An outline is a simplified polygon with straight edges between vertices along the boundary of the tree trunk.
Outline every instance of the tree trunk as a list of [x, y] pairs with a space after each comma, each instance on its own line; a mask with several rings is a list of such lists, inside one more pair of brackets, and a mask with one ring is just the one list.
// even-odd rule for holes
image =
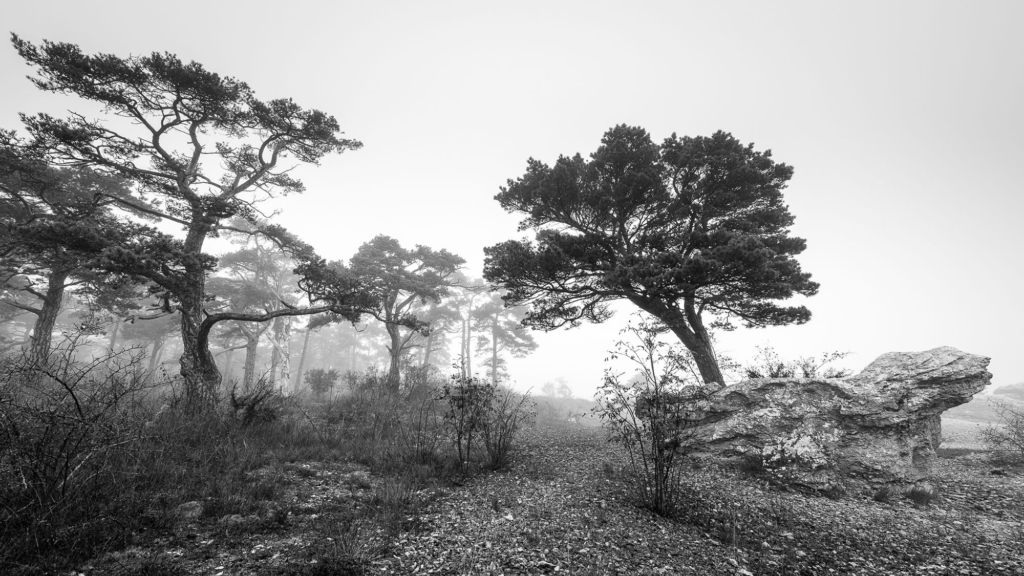
[[48, 278], [48, 284], [46, 294], [42, 299], [40, 309], [31, 311], [37, 316], [30, 341], [29, 357], [34, 366], [43, 367], [47, 365], [52, 343], [52, 334], [61, 309], [66, 281], [70, 274], [70, 270], [57, 270], [51, 272]]
[[108, 355], [112, 355], [114, 353], [117, 337], [119, 333], [120, 329], [124, 322], [124, 318], [115, 318], [115, 319], [111, 327], [111, 332], [108, 344]]
[[[221, 379], [219, 370], [206, 342], [200, 339], [199, 330], [203, 320], [203, 306], [200, 298], [195, 297], [197, 290], [193, 290], [192, 297], [181, 299], [182, 318], [181, 322], [183, 351], [180, 357], [180, 373], [184, 379], [186, 411], [199, 411], [212, 406], [216, 403], [218, 389]], [[205, 277], [198, 284], [203, 285]]]
[[166, 339], [165, 335], [153, 340], [153, 348], [150, 354], [147, 372], [151, 374], [156, 370], [159, 357]]
[[227, 351], [225, 355], [225, 363], [223, 373], [223, 377], [225, 381], [230, 382], [232, 375], [232, 366], [235, 349], [232, 348]]
[[288, 391], [291, 379], [290, 366], [290, 320], [280, 317], [275, 319], [270, 337], [270, 341], [273, 348], [271, 378], [271, 382], [275, 388], [283, 393]]
[[692, 355], [705, 385], [714, 391], [725, 387], [724, 378], [721, 372], [710, 336], [703, 325], [699, 315], [695, 312], [692, 301], [684, 303], [686, 314], [673, 303], [666, 303], [660, 300], [629, 296], [629, 300], [645, 311], [662, 321], [680, 340]]
[[492, 384], [497, 386], [498, 382], [498, 363], [497, 336], [498, 318], [496, 313], [492, 320], [492, 360]]
[[463, 371], [466, 379], [472, 378], [471, 355], [471, 331], [470, 318], [463, 319], [462, 349], [461, 353], [462, 357]]
[[389, 348], [390, 359], [390, 363], [387, 383], [389, 388], [393, 392], [397, 392], [400, 387], [400, 362], [402, 347], [400, 329], [398, 326], [391, 324], [386, 324], [386, 328], [387, 332], [390, 337], [391, 344]]
[[251, 388], [254, 382], [255, 370], [255, 365], [260, 334], [257, 332], [250, 333], [245, 331], [247, 339], [246, 353], [243, 370], [243, 382], [242, 380], [243, 389], [247, 390]]
[[312, 330], [307, 327], [303, 342], [302, 350], [299, 363], [297, 369], [293, 389], [298, 392], [303, 382], [303, 373], [304, 365], [306, 360], [309, 341]]
[[184, 378], [186, 410], [199, 412], [216, 404], [218, 388], [221, 382], [221, 375], [209, 347], [206, 335], [199, 334], [204, 318], [204, 310], [206, 273], [200, 257], [204, 240], [210, 231], [209, 225], [202, 223], [207, 220], [205, 214], [195, 209], [192, 215], [193, 221], [183, 246], [185, 275], [181, 280], [181, 287], [177, 294], [181, 313], [181, 334], [183, 349], [180, 359], [180, 374]]
[[429, 365], [431, 353], [432, 353], [433, 344], [435, 333], [432, 329], [427, 338], [423, 355], [422, 367], [425, 367]]

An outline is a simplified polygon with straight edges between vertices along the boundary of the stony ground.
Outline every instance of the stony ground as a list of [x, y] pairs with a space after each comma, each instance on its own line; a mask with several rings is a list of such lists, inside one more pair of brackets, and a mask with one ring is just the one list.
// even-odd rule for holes
[[[600, 429], [579, 426], [537, 429], [528, 434], [517, 464], [511, 471], [479, 475], [448, 486], [414, 490], [347, 463], [298, 462], [254, 473], [278, 476], [282, 487], [257, 514], [215, 516], [180, 507], [168, 511], [176, 520], [139, 536], [138, 545], [80, 566], [76, 574], [207, 574], [211, 575], [452, 574], [1024, 574], [1024, 469], [992, 465], [985, 454], [964, 450], [945, 450], [935, 473], [941, 496], [920, 506], [896, 494], [878, 501], [869, 494], [848, 494], [837, 500], [788, 492], [741, 472], [707, 469], [692, 471], [685, 517], [668, 521], [636, 507], [626, 493], [621, 453], [605, 442]], [[376, 506], [378, 514], [359, 514]]]

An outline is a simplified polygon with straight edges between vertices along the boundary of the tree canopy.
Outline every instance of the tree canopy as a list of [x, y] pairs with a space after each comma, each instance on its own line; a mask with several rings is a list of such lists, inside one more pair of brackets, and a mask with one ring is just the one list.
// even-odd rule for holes
[[[464, 259], [445, 250], [435, 250], [418, 244], [414, 249], [403, 248], [395, 238], [379, 235], [361, 246], [350, 262], [351, 272], [368, 286], [379, 306], [373, 314], [384, 323], [391, 340], [389, 348], [391, 359], [389, 374], [389, 385], [396, 390], [399, 383], [401, 354], [410, 343], [416, 328], [429, 330], [429, 326], [421, 324], [410, 311], [416, 301], [438, 303], [452, 284], [450, 277], [465, 263]], [[400, 333], [403, 326], [408, 329], [405, 334]]]
[[[209, 331], [216, 322], [227, 320], [265, 321], [278, 316], [345, 310], [348, 306], [333, 298], [307, 310], [285, 308], [243, 318], [237, 313], [206, 314], [206, 277], [215, 267], [216, 259], [202, 251], [206, 239], [232, 227], [231, 219], [237, 217], [256, 225], [261, 215], [257, 204], [270, 196], [304, 191], [302, 183], [291, 175], [291, 158], [298, 162], [316, 164], [324, 155], [360, 148], [359, 141], [341, 138], [337, 120], [321, 111], [304, 109], [289, 99], [259, 100], [246, 83], [208, 71], [199, 62], [186, 63], [169, 53], [124, 57], [108, 54], [85, 55], [76, 44], [45, 42], [38, 46], [12, 35], [15, 50], [37, 71], [32, 83], [44, 91], [76, 96], [102, 105], [108, 118], [94, 120], [74, 111], [64, 120], [45, 114], [21, 115], [33, 152], [52, 166], [89, 166], [98, 173], [121, 178], [131, 186], [131, 197], [100, 195], [119, 206], [184, 226], [184, 239], [158, 235], [144, 236], [105, 252], [105, 268], [143, 276], [161, 288], [166, 308], [180, 311], [183, 345], [181, 368], [189, 398], [209, 399], [221, 377], [207, 345]], [[260, 232], [278, 240], [306, 259], [306, 269], [321, 274], [323, 263], [310, 248], [273, 226]], [[330, 293], [337, 297], [342, 291], [335, 287]]]
[[807, 243], [789, 233], [794, 219], [781, 195], [793, 173], [792, 167], [774, 161], [770, 151], [759, 152], [721, 130], [708, 137], [670, 137], [658, 146], [643, 128], [619, 125], [606, 132], [598, 149], [588, 159], [560, 156], [553, 167], [529, 158], [525, 174], [505, 185], [495, 197], [506, 211], [524, 214], [519, 230], [535, 230], [535, 240], [511, 240], [486, 248], [484, 278], [507, 289], [506, 304], [531, 306], [523, 324], [548, 330], [585, 321], [600, 322], [610, 317], [609, 303], [624, 298], [667, 325], [692, 353], [706, 384], [724, 386], [705, 319], [712, 316], [714, 324], [730, 328], [734, 319], [749, 327], [807, 322], [811, 313], [805, 306], [781, 306], [776, 302], [797, 295], [814, 296], [818, 286], [795, 260]]

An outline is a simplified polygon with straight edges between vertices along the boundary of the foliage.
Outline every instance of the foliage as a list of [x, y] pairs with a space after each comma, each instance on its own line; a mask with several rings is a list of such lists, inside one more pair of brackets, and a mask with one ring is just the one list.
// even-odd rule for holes
[[273, 382], [267, 378], [262, 377], [250, 385], [244, 387], [238, 392], [237, 384], [233, 385], [229, 395], [228, 402], [232, 412], [232, 418], [244, 427], [272, 422], [280, 418], [281, 406], [281, 397]]
[[[466, 262], [462, 258], [443, 250], [436, 251], [426, 246], [417, 245], [415, 249], [406, 249], [394, 238], [380, 235], [361, 246], [350, 262], [352, 272], [366, 284], [380, 306], [372, 311], [373, 315], [384, 323], [390, 337], [389, 351], [391, 356], [389, 379], [392, 389], [397, 389], [400, 381], [400, 364], [402, 353], [410, 343], [416, 330], [429, 331], [428, 327], [409, 312], [414, 303], [440, 302], [441, 297], [446, 296], [450, 284], [449, 278]], [[405, 335], [400, 332], [403, 326], [409, 328]]]
[[492, 382], [482, 381], [478, 378], [465, 376], [460, 365], [455, 365], [458, 370], [440, 390], [440, 398], [446, 407], [443, 416], [446, 429], [449, 433], [452, 441], [458, 452], [460, 462], [467, 466], [471, 456], [474, 437], [482, 433], [494, 410], [493, 401], [498, 387]]
[[180, 363], [192, 410], [212, 407], [221, 376], [208, 347], [209, 331], [223, 320], [267, 321], [278, 316], [332, 312], [357, 316], [358, 294], [345, 293], [350, 284], [321, 291], [321, 306], [308, 309], [282, 309], [261, 314], [207, 313], [206, 275], [215, 267], [216, 259], [202, 251], [206, 239], [232, 227], [231, 218], [239, 217], [257, 227], [256, 233], [272, 238], [304, 263], [306, 272], [321, 286], [328, 268], [312, 249], [279, 227], [259, 225], [257, 203], [268, 196], [304, 191], [302, 183], [293, 177], [286, 158], [315, 165], [323, 156], [361, 147], [360, 142], [340, 138], [337, 120], [320, 111], [303, 109], [290, 99], [259, 100], [246, 83], [208, 71], [198, 62], [185, 63], [169, 52], [123, 58], [109, 54], [85, 55], [77, 45], [46, 41], [37, 46], [12, 34], [14, 49], [38, 74], [30, 80], [41, 90], [79, 97], [101, 105], [108, 117], [94, 120], [75, 112], [64, 120], [45, 114], [21, 116], [31, 140], [28, 145], [47, 165], [89, 167], [99, 173], [122, 179], [131, 190], [130, 197], [103, 194], [98, 197], [119, 208], [185, 227], [184, 239], [141, 228], [130, 240], [99, 251], [103, 270], [145, 277], [157, 287], [165, 311], [179, 310], [184, 351]]
[[322, 396], [332, 390], [339, 377], [339, 373], [333, 368], [329, 369], [318, 368], [308, 370], [305, 374], [304, 379], [305, 383], [313, 392], [317, 397]]
[[580, 156], [560, 157], [553, 167], [530, 158], [525, 175], [508, 183], [496, 197], [506, 211], [525, 214], [519, 228], [536, 230], [536, 242], [511, 240], [485, 249], [485, 278], [507, 289], [506, 303], [531, 305], [524, 324], [545, 329], [577, 325], [582, 321], [600, 322], [610, 317], [609, 303], [624, 298], [667, 325], [690, 351], [705, 383], [719, 387], [725, 385], [706, 329], [704, 315], [715, 316], [714, 324], [732, 328], [732, 318], [753, 327], [807, 322], [811, 314], [804, 306], [784, 307], [774, 302], [797, 295], [814, 296], [818, 287], [794, 258], [805, 249], [805, 240], [788, 235], [794, 220], [781, 194], [792, 175], [792, 167], [773, 162], [770, 151], [760, 152], [722, 131], [707, 137], [670, 137], [657, 146], [644, 129], [622, 125], [609, 129], [589, 161]]
[[130, 243], [137, 234], [151, 233], [149, 229], [115, 215], [101, 197], [127, 197], [128, 192], [122, 179], [105, 176], [85, 167], [59, 169], [50, 166], [11, 133], [0, 130], [0, 252], [0, 279], [5, 305], [30, 313], [36, 316], [29, 347], [35, 362], [43, 362], [48, 355], [55, 322], [64, 302], [65, 291], [74, 287], [80, 296], [87, 295], [86, 300], [93, 311], [120, 309], [115, 312], [123, 316], [139, 306], [133, 303], [139, 279], [125, 274], [98, 274], [103, 250]]
[[919, 507], [927, 506], [937, 499], [938, 495], [938, 491], [933, 486], [921, 484], [923, 485], [915, 485], [905, 493], [905, 497]]
[[1000, 421], [1000, 424], [989, 426], [981, 431], [983, 441], [990, 449], [998, 453], [1020, 461], [1024, 461], [1024, 410], [1016, 404], [1001, 400], [993, 399], [989, 402]]
[[485, 355], [484, 365], [491, 380], [496, 383], [508, 375], [504, 367], [507, 363], [503, 355], [505, 351], [515, 358], [522, 358], [536, 350], [537, 345], [532, 336], [520, 323], [527, 310], [523, 307], [506, 307], [499, 292], [493, 292], [490, 299], [472, 311], [473, 325], [480, 333], [477, 338], [477, 353]]
[[474, 438], [482, 442], [487, 455], [486, 467], [493, 469], [505, 468], [510, 464], [515, 443], [523, 426], [533, 422], [535, 415], [534, 406], [528, 395], [520, 395], [494, 383], [465, 375], [463, 367], [457, 364], [452, 367], [457, 370], [439, 391], [439, 398], [444, 408], [443, 417], [445, 429], [458, 453], [463, 468], [467, 469], [473, 457]]
[[753, 364], [748, 364], [743, 370], [747, 378], [755, 379], [760, 378], [843, 378], [850, 375], [850, 371], [826, 365], [849, 356], [849, 352], [837, 352], [823, 353], [820, 360], [812, 357], [801, 357], [796, 360], [788, 361], [782, 360], [777, 353], [769, 344], [763, 347], [756, 347], [758, 351]]
[[674, 515], [681, 496], [681, 458], [685, 453], [695, 422], [701, 418], [709, 405], [706, 388], [695, 383], [695, 368], [688, 355], [658, 339], [667, 329], [649, 321], [642, 321], [639, 325], [629, 324], [621, 333], [631, 335], [637, 342], [618, 341], [615, 352], [610, 352], [609, 361], [622, 357], [637, 366], [640, 375], [629, 382], [622, 382], [622, 374], [606, 368], [603, 384], [599, 387], [597, 396], [599, 405], [595, 410], [610, 433], [610, 440], [621, 444], [626, 450], [637, 497], [642, 505], [661, 515]]

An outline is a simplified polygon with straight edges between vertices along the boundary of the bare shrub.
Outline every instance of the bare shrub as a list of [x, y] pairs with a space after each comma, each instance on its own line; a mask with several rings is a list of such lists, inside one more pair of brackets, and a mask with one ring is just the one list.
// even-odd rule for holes
[[137, 508], [130, 482], [136, 469], [133, 455], [145, 438], [145, 423], [151, 414], [141, 405], [147, 389], [141, 370], [142, 353], [136, 349], [104, 355], [82, 364], [74, 362], [77, 340], [73, 335], [57, 346], [44, 364], [35, 363], [25, 356], [0, 359], [0, 543], [0, 563], [47, 552], [58, 546], [66, 554], [124, 539], [129, 532], [105, 510]]
[[990, 400], [990, 404], [1001, 423], [997, 425], [990, 425], [981, 431], [982, 440], [990, 450], [1005, 458], [1018, 461], [1024, 461], [1024, 410], [1008, 402], [1001, 400]]
[[496, 470], [504, 468], [511, 464], [515, 445], [522, 427], [531, 423], [535, 417], [534, 405], [528, 394], [518, 394], [509, 389], [499, 388], [492, 398], [493, 408], [490, 415], [482, 430], [483, 440], [487, 453], [487, 467]]
[[620, 443], [626, 450], [629, 461], [628, 475], [633, 484], [634, 493], [641, 505], [661, 515], [673, 515], [680, 500], [681, 483], [680, 458], [685, 452], [695, 423], [708, 407], [707, 393], [696, 373], [691, 359], [686, 353], [659, 340], [667, 328], [644, 320], [639, 325], [629, 324], [622, 332], [632, 335], [638, 342], [619, 341], [608, 359], [625, 358], [640, 369], [636, 378], [623, 382], [622, 374], [606, 369], [604, 380], [598, 391], [599, 407], [594, 409], [609, 430], [613, 441]]
[[458, 453], [459, 460], [465, 471], [473, 459], [474, 440], [481, 442], [487, 455], [484, 464], [488, 469], [499, 469], [508, 466], [511, 462], [515, 442], [522, 427], [532, 421], [535, 416], [529, 394], [520, 395], [507, 388], [501, 387], [492, 382], [466, 376], [460, 365], [456, 364], [449, 382], [441, 388], [439, 397], [444, 406], [443, 421], [447, 432]]
[[754, 358], [754, 363], [748, 365], [742, 370], [746, 377], [751, 379], [768, 378], [842, 378], [850, 375], [850, 371], [827, 365], [849, 356], [849, 352], [831, 352], [823, 353], [820, 358], [810, 357], [801, 357], [795, 360], [783, 360], [769, 344], [764, 347], [756, 347], [758, 353]]

